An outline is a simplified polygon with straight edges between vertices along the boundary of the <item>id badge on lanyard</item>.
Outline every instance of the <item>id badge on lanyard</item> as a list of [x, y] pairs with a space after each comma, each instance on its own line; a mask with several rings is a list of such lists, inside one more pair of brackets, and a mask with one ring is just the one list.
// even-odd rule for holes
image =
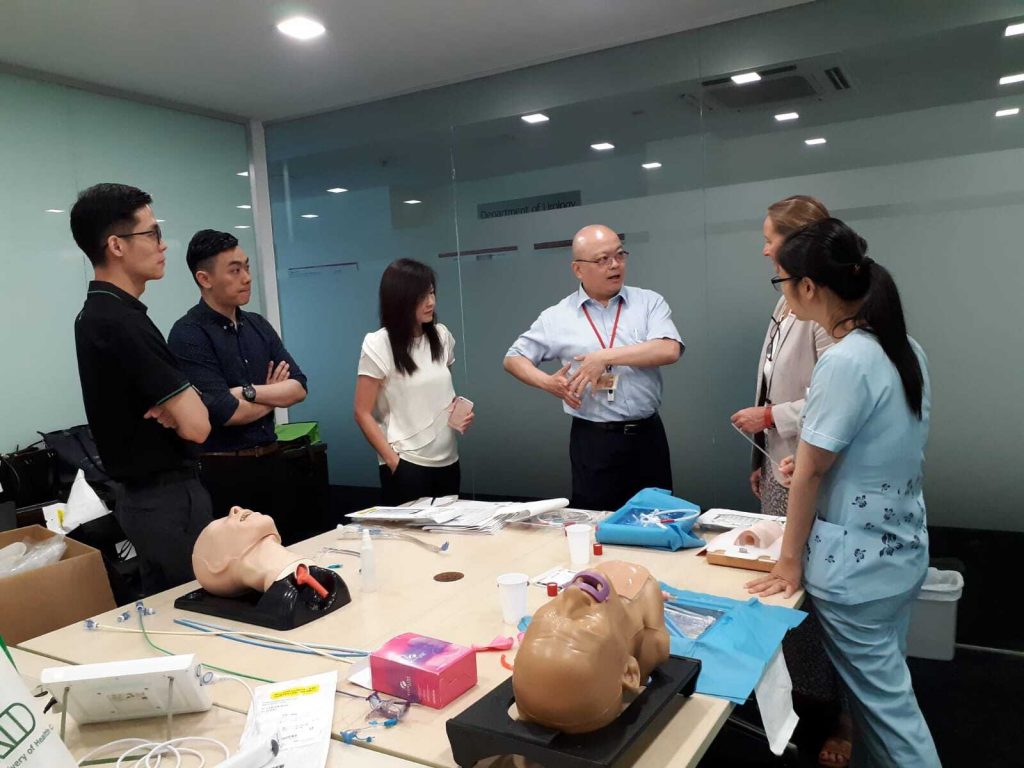
[[[618, 379], [618, 374], [613, 373], [612, 366], [607, 366], [605, 371], [598, 379], [594, 387], [595, 391], [605, 391], [608, 403], [614, 402]], [[607, 348], [602, 337], [585, 306], [582, 309], [596, 336], [603, 350], [614, 345], [623, 303], [620, 299], [609, 343]]]

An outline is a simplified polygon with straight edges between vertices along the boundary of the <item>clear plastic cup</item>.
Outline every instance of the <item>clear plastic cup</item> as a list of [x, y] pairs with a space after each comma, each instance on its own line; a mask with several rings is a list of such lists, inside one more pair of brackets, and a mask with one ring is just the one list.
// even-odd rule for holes
[[503, 620], [508, 625], [517, 626], [523, 616], [527, 615], [527, 594], [529, 579], [526, 573], [506, 573], [497, 577], [497, 584]]
[[566, 534], [568, 542], [570, 560], [571, 566], [584, 566], [590, 563], [592, 525], [583, 523], [577, 523], [566, 528]]

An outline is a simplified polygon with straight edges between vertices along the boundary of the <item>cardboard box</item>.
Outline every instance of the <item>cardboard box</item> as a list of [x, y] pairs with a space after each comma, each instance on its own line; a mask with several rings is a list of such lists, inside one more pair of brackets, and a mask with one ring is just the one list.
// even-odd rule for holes
[[[0, 633], [8, 644], [15, 644], [109, 610], [116, 608], [100, 551], [67, 537], [67, 549], [59, 562], [31, 571], [0, 579]], [[17, 541], [34, 542], [43, 541], [58, 535], [41, 526], [33, 525], [0, 533], [0, 548]]]
[[412, 633], [406, 633], [393, 638], [370, 655], [371, 678], [374, 689], [404, 699], [438, 709], [445, 706], [477, 683], [476, 653], [470, 648]]

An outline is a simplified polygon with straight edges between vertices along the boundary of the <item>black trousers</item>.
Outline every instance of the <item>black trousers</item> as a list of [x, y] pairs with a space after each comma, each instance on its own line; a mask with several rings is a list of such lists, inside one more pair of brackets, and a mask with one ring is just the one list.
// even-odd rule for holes
[[211, 495], [214, 517], [223, 517], [236, 505], [266, 514], [273, 518], [285, 546], [325, 530], [330, 525], [326, 522], [329, 491], [324, 457], [322, 472], [315, 466], [324, 453], [316, 446], [284, 446], [279, 452], [261, 456], [232, 456], [205, 454], [201, 457], [201, 480]]
[[115, 483], [115, 515], [125, 534], [134, 547], [139, 560], [141, 585], [144, 594], [149, 595], [177, 586], [194, 578], [191, 560], [193, 547], [199, 534], [212, 520], [210, 496], [194, 473], [177, 472], [156, 477], [150, 481], [122, 483]]
[[573, 419], [570, 436], [570, 455], [572, 471], [572, 495], [571, 504], [573, 508], [596, 510], [616, 510], [642, 488], [655, 487], [672, 491], [672, 482], [669, 449], [663, 424], [658, 413], [646, 419], [627, 422], [593, 422], [578, 418]]
[[439, 497], [459, 494], [461, 473], [459, 461], [445, 467], [430, 467], [420, 466], [401, 459], [393, 474], [387, 465], [379, 465], [382, 494], [382, 505], [387, 506], [395, 506], [422, 497]]

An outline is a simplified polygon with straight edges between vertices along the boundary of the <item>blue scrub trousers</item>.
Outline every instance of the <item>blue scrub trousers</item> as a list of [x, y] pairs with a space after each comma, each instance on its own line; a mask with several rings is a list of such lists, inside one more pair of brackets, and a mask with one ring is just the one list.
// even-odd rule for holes
[[935, 768], [941, 765], [933, 740], [913, 692], [910, 672], [905, 660], [906, 640], [911, 608], [920, 588], [919, 584], [910, 591], [891, 597], [859, 604], [840, 604], [811, 596], [823, 631], [825, 648], [850, 694], [849, 703], [854, 725], [854, 741], [850, 768]]

